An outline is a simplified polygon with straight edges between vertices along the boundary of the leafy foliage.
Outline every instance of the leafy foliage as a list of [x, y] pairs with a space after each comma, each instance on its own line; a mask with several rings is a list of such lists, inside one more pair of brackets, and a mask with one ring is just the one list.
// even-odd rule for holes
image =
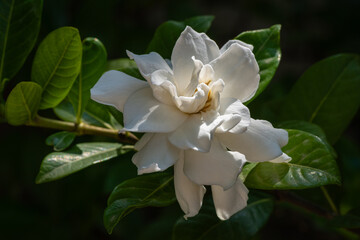
[[71, 145], [74, 140], [76, 136], [76, 134], [71, 132], [61, 131], [63, 132], [58, 132], [49, 136], [45, 141], [47, 145], [52, 146], [53, 146], [54, 151], [61, 151], [67, 148]]
[[105, 210], [104, 217], [104, 224], [108, 232], [111, 233], [116, 224], [124, 217], [137, 208], [141, 208], [150, 206], [154, 206], [158, 207], [170, 205], [176, 201], [173, 180], [173, 174], [170, 170], [166, 172], [149, 174], [130, 179], [118, 185], [111, 194], [108, 200], [108, 206]]
[[[312, 187], [316, 187], [328, 184], [340, 184], [340, 177], [338, 168], [336, 163], [325, 143], [317, 136], [298, 130], [288, 130], [289, 134], [289, 142], [283, 149], [283, 151], [293, 158], [289, 163], [274, 163], [268, 162], [258, 163], [255, 167], [251, 165], [252, 169], [247, 175], [245, 183], [249, 188], [266, 189], [302, 189]], [[243, 167], [247, 168], [248, 166]]]
[[257, 233], [261, 227], [265, 224], [273, 210], [273, 199], [265, 194], [250, 192], [249, 199], [247, 207], [234, 215], [228, 220], [224, 221], [219, 220], [216, 216], [214, 207], [211, 201], [206, 201], [202, 207], [198, 215], [187, 220], [180, 218], [176, 223], [174, 227], [173, 236], [173, 240], [182, 239], [180, 240], [207, 239], [219, 240], [224, 239], [249, 239]]
[[41, 99], [42, 88], [38, 84], [31, 82], [21, 82], [12, 90], [6, 102], [5, 108], [5, 112], [8, 123], [14, 125], [22, 125], [31, 122], [35, 116], [39, 107]]
[[315, 123], [321, 127], [324, 131], [331, 144], [335, 143], [346, 128], [357, 111], [360, 105], [360, 95], [358, 89], [360, 89], [360, 57], [355, 54], [340, 54], [325, 59], [315, 64], [308, 69], [295, 84], [288, 96], [283, 109], [283, 118], [291, 120], [303, 120]]
[[32, 81], [38, 83], [43, 89], [43, 96], [40, 105], [41, 110], [54, 107], [60, 103], [67, 95], [80, 71], [81, 64], [82, 46], [78, 30], [71, 27], [62, 27], [50, 33], [41, 43], [36, 53], [33, 63], [31, 77]]
[[41, 165], [39, 173], [36, 179], [36, 183], [42, 183], [52, 181], [64, 177], [68, 175], [76, 172], [89, 166], [100, 163], [125, 153], [130, 149], [124, 148], [122, 144], [114, 143], [100, 143], [92, 142], [90, 143], [82, 143], [78, 144], [66, 152], [55, 152], [50, 154], [45, 157]]

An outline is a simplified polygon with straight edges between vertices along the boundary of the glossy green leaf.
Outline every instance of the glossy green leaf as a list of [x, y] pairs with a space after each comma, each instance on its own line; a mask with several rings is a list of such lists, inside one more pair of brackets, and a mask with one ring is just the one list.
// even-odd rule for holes
[[68, 95], [69, 99], [73, 106], [76, 111], [76, 115], [77, 123], [79, 123], [82, 115], [87, 103], [90, 98], [90, 90], [95, 84], [99, 79], [105, 70], [107, 59], [107, 55], [106, 50], [103, 44], [96, 38], [86, 38], [83, 42], [82, 62], [81, 69], [80, 73], [72, 87]]
[[125, 153], [132, 148], [124, 148], [122, 144], [116, 143], [101, 143], [93, 142], [91, 143], [83, 143], [77, 144], [66, 152], [57, 152], [51, 153], [45, 157], [41, 165], [40, 170], [38, 174], [36, 179], [36, 183], [42, 183], [56, 180], [81, 170], [92, 165], [100, 163]]
[[9, 95], [6, 102], [5, 108], [5, 112], [6, 118], [9, 124], [14, 125], [20, 125], [28, 123], [32, 121], [36, 114], [38, 110], [41, 98], [42, 88], [38, 84], [31, 82], [21, 82], [16, 85]]
[[301, 120], [312, 122], [320, 126], [324, 131], [331, 144], [334, 144], [346, 128], [356, 113], [360, 105], [360, 96], [359, 92], [360, 86], [360, 59], [359, 55], [351, 54], [340, 54], [325, 59], [311, 66], [301, 77], [294, 86], [286, 99], [282, 114], [284, 119]]
[[33, 63], [31, 77], [33, 82], [38, 83], [43, 89], [43, 95], [40, 107], [42, 109], [52, 108], [59, 104], [68, 94], [80, 71], [81, 64], [82, 46], [78, 30], [71, 27], [62, 27], [50, 33], [41, 43], [36, 53]]
[[164, 206], [168, 206], [176, 201], [173, 179], [173, 174], [170, 170], [165, 172], [155, 173], [143, 175], [123, 182], [116, 187], [111, 194], [108, 200], [108, 206], [105, 210], [104, 215], [104, 225], [108, 232], [111, 233], [116, 224], [123, 218], [137, 208], [141, 208], [151, 206], [159, 207]]
[[280, 40], [280, 35], [281, 25], [274, 25], [270, 27], [270, 28], [244, 32], [239, 35], [235, 38], [249, 44], [253, 45], [254, 49], [253, 52], [258, 63], [260, 70], [260, 80], [259, 87], [255, 95], [252, 99], [259, 95], [266, 87], [270, 82], [274, 75], [277, 69], [280, 62], [281, 57]]
[[121, 58], [117, 59], [109, 60], [107, 63], [107, 70], [117, 70], [125, 73], [129, 75], [138, 79], [145, 80], [138, 69], [136, 64], [135, 61], [128, 58]]
[[29, 0], [25, 1], [11, 0], [0, 0], [0, 84], [5, 77], [11, 79], [20, 69], [34, 46], [40, 27], [41, 17], [43, 2], [42, 0]]
[[76, 134], [72, 132], [62, 131], [63, 132], [58, 132], [51, 135], [45, 141], [48, 146], [53, 146], [54, 151], [61, 151], [67, 148], [71, 145], [74, 140], [76, 136]]
[[261, 189], [302, 189], [320, 186], [330, 184], [340, 184], [340, 176], [336, 161], [331, 154], [326, 145], [319, 137], [303, 131], [297, 130], [288, 130], [289, 136], [289, 142], [283, 149], [283, 151], [293, 158], [289, 163], [274, 163], [268, 162], [258, 163], [247, 175], [245, 183], [247, 187]]
[[209, 239], [213, 240], [234, 239], [248, 239], [256, 234], [267, 221], [273, 209], [273, 199], [267, 195], [265, 198], [263, 194], [255, 194], [251, 191], [250, 191], [248, 204], [246, 208], [237, 213], [224, 222], [217, 218], [212, 201], [205, 201], [198, 215], [187, 220], [182, 217], [175, 224], [173, 232], [173, 240], [205, 240]]
[[308, 122], [299, 120], [289, 120], [291, 121], [286, 121], [279, 124], [277, 127], [285, 129], [292, 129], [301, 130], [312, 134], [319, 137], [322, 141], [324, 143], [335, 158], [337, 157], [337, 155], [335, 151], [329, 143], [323, 130], [317, 125], [313, 123]]
[[148, 47], [147, 52], [151, 52], [153, 51], [158, 53], [164, 58], [170, 59], [173, 48], [178, 38], [187, 25], [191, 26], [195, 30], [199, 32], [205, 32], [209, 29], [214, 18], [213, 16], [199, 16], [197, 17], [190, 18], [183, 21], [168, 21], [160, 25], [157, 29], [152, 40], [151, 41]]

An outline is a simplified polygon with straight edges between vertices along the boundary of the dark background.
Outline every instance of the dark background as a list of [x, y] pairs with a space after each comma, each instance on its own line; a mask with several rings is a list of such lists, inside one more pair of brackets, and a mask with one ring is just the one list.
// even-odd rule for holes
[[[215, 19], [208, 35], [220, 45], [244, 31], [270, 27], [275, 24], [282, 24], [281, 40], [282, 60], [273, 81], [263, 95], [249, 106], [254, 116], [270, 120], [271, 116], [262, 108], [256, 111], [255, 107], [268, 99], [280, 97], [287, 93], [293, 84], [308, 67], [318, 61], [334, 54], [346, 52], [360, 53], [360, 36], [359, 23], [360, 1], [356, 0], [339, 1], [311, 0], [293, 1], [267, 0], [237, 1], [205, 1], [195, 0], [172, 1], [70, 0], [44, 0], [42, 24], [37, 45], [51, 31], [62, 26], [73, 26], [78, 28], [82, 37], [98, 37], [104, 44], [108, 51], [109, 59], [122, 57], [126, 57], [125, 50], [128, 49], [136, 53], [143, 53], [151, 39], [157, 26], [167, 20], [179, 20], [198, 15], [214, 15]], [[107, 197], [113, 188], [123, 180], [136, 175], [136, 170], [130, 161], [130, 155], [95, 166], [58, 181], [39, 185], [34, 183], [42, 158], [53, 150], [43, 142], [54, 131], [43, 129], [33, 129], [26, 127], [11, 127], [5, 124], [0, 124], [0, 239], [167, 239], [174, 223], [182, 214], [177, 204], [161, 209], [151, 208], [136, 210], [122, 221], [111, 236], [107, 235], [102, 223], [102, 216]], [[278, 206], [268, 224], [254, 239], [342, 239], [342, 236], [328, 230], [308, 216], [289, 208]], [[360, 198], [356, 192], [360, 187], [359, 137], [356, 133], [359, 129], [359, 118], [357, 114], [345, 135], [335, 146], [339, 154], [339, 164], [344, 176], [346, 187], [330, 189], [334, 193], [341, 193], [350, 205], [359, 207]], [[29, 80], [31, 63], [34, 55], [34, 50], [23, 68], [8, 87], [8, 92], [18, 81]], [[83, 137], [76, 140], [80, 142], [94, 139]], [[316, 197], [319, 193], [315, 190], [308, 192]], [[321, 196], [316, 201], [322, 204]], [[327, 209], [326, 202], [322, 207]], [[336, 201], [342, 200], [337, 196]]]

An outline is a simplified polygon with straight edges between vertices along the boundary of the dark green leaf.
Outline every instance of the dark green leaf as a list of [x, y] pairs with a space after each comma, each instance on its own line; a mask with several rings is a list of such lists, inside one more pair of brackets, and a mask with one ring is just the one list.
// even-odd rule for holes
[[81, 170], [87, 167], [95, 164], [100, 163], [125, 153], [132, 148], [124, 148], [122, 144], [114, 143], [99, 143], [93, 142], [91, 143], [81, 143], [76, 145], [67, 151], [65, 152], [57, 152], [51, 153], [45, 157], [41, 165], [39, 173], [36, 179], [36, 183], [42, 183], [52, 181], [66, 176]]
[[339, 54], [320, 61], [309, 68], [301, 77], [297, 82], [289, 94], [283, 109], [283, 119], [294, 119], [312, 122], [320, 126], [324, 131], [331, 144], [334, 144], [346, 128], [358, 110], [360, 103], [360, 96], [359, 92], [360, 86], [360, 59], [358, 55], [352, 54]]
[[40, 24], [43, 2], [42, 0], [29, 0], [25, 1], [11, 0], [0, 0], [0, 84], [5, 77], [11, 79], [21, 68], [30, 52], [34, 46], [40, 28]]
[[325, 143], [317, 136], [298, 130], [288, 130], [289, 134], [289, 142], [283, 149], [283, 151], [293, 158], [289, 163], [274, 163], [268, 162], [258, 163], [250, 172], [246, 178], [245, 185], [251, 188], [266, 189], [302, 189], [321, 186], [328, 184], [340, 184], [340, 177], [338, 168], [336, 162], [329, 151]]
[[82, 114], [90, 97], [90, 90], [95, 84], [99, 79], [103, 73], [105, 69], [107, 58], [107, 54], [105, 48], [101, 42], [96, 38], [86, 38], [83, 42], [82, 63], [81, 67], [81, 71], [70, 91], [68, 97], [73, 106], [76, 111], [76, 115], [77, 123], [79, 123], [81, 119]]
[[291, 120], [289, 121], [283, 122], [278, 125], [279, 128], [288, 129], [292, 129], [301, 130], [310, 133], [319, 137], [327, 147], [334, 157], [335, 159], [337, 155], [335, 151], [329, 143], [323, 130], [317, 125], [309, 122], [296, 120]]
[[105, 210], [104, 215], [104, 225], [108, 232], [111, 233], [116, 224], [124, 217], [137, 208], [141, 208], [151, 206], [159, 207], [163, 206], [167, 206], [175, 202], [176, 200], [173, 181], [173, 174], [170, 170], [165, 172], [157, 173], [143, 175], [123, 182], [116, 187], [111, 194], [108, 200], [108, 206]]
[[213, 16], [197, 16], [199, 17], [194, 17], [181, 22], [179, 21], [168, 21], [160, 25], [157, 29], [152, 40], [151, 41], [148, 47], [147, 52], [156, 52], [160, 54], [164, 58], [170, 59], [173, 48], [178, 38], [187, 25], [191, 26], [195, 30], [199, 32], [206, 32], [210, 26], [214, 18]]
[[63, 132], [58, 132], [49, 136], [46, 140], [46, 144], [49, 146], [53, 146], [54, 151], [61, 151], [67, 148], [71, 145], [74, 140], [76, 136], [76, 134], [71, 132], [61, 131]]
[[209, 239], [213, 240], [234, 239], [248, 239], [256, 234], [268, 219], [273, 209], [273, 199], [267, 196], [266, 197], [250, 192], [248, 204], [246, 208], [232, 216], [231, 218], [225, 221], [222, 221], [217, 218], [212, 201], [205, 201], [200, 212], [197, 216], [185, 220], [183, 217], [178, 220], [174, 227], [173, 236], [173, 240], [202, 240]]
[[5, 108], [5, 112], [6, 118], [9, 124], [16, 125], [20, 125], [28, 123], [32, 121], [36, 114], [38, 110], [41, 98], [42, 88], [38, 84], [31, 82], [20, 82], [11, 92], [8, 97], [6, 103]]
[[145, 80], [139, 71], [136, 64], [134, 60], [131, 60], [127, 58], [119, 58], [121, 59], [117, 59], [109, 60], [107, 63], [107, 70], [117, 70], [125, 73], [131, 76], [141, 80]]
[[280, 33], [281, 25], [273, 25], [272, 27], [265, 29], [244, 32], [239, 35], [235, 38], [244, 42], [250, 44], [254, 46], [253, 52], [258, 63], [260, 70], [260, 82], [259, 87], [255, 95], [252, 99], [259, 95], [266, 87], [270, 82], [274, 75], [280, 62], [281, 55], [280, 44]]
[[348, 228], [360, 228], [360, 209], [355, 209], [350, 212], [346, 214], [341, 216], [337, 216], [332, 219], [330, 223], [331, 223], [331, 225], [335, 227]]
[[31, 77], [33, 81], [39, 84], [44, 90], [40, 108], [43, 109], [52, 108], [59, 104], [67, 95], [80, 71], [81, 65], [82, 46], [78, 30], [71, 27], [62, 27], [50, 33], [41, 43], [36, 53], [33, 64]]

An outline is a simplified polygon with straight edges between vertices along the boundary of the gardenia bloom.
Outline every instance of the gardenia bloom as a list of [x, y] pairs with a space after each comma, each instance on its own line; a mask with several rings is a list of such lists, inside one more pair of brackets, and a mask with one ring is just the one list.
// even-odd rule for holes
[[198, 33], [190, 27], [186, 27], [175, 44], [170, 61], [165, 60], [155, 52], [143, 55], [137, 55], [128, 51], [128, 56], [136, 62], [140, 72], [147, 82], [139, 80], [120, 71], [110, 71], [105, 73], [91, 90], [91, 98], [100, 103], [114, 106], [124, 114], [124, 131], [145, 132], [144, 136], [134, 145], [137, 152], [131, 159], [138, 168], [138, 174], [163, 171], [174, 164], [174, 180], [176, 196], [180, 206], [185, 213], [185, 218], [195, 216], [201, 207], [206, 185], [211, 186], [216, 213], [220, 219], [225, 220], [246, 206], [248, 197], [248, 190], [238, 176], [245, 162], [255, 162], [272, 161], [276, 162], [289, 161], [289, 157], [281, 151], [281, 147], [287, 144], [288, 136], [286, 131], [274, 128], [269, 122], [250, 118], [249, 109], [241, 103], [253, 98], [259, 84], [259, 67], [252, 52], [253, 46], [237, 40], [228, 41], [221, 49], [205, 33]]

